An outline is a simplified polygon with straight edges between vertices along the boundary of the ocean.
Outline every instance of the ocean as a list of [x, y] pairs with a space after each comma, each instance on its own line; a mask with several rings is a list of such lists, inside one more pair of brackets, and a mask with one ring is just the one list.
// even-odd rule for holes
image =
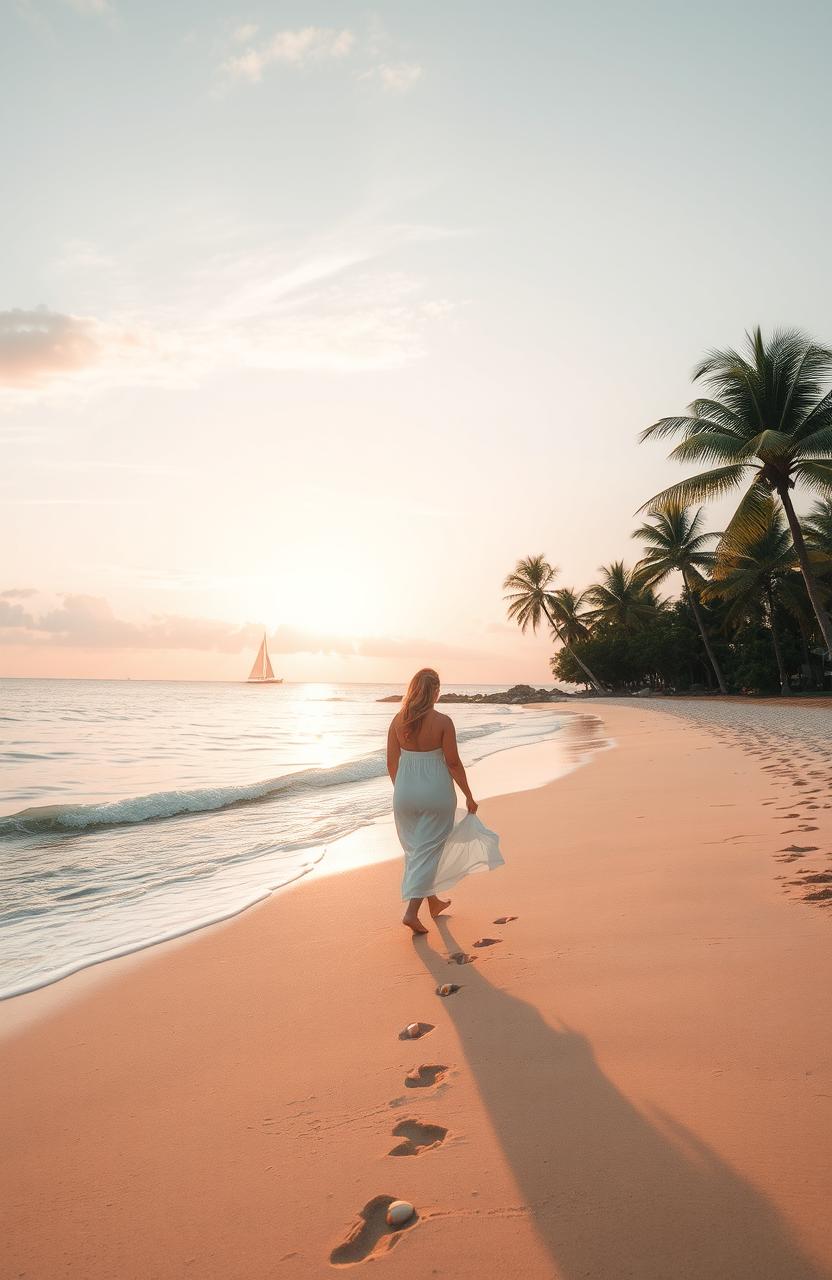
[[[228, 917], [310, 872], [336, 840], [390, 812], [391, 790], [385, 763], [386, 729], [395, 708], [378, 700], [401, 686], [305, 684], [254, 686], [227, 683], [2, 679], [0, 687], [0, 999], [31, 990], [101, 960], [138, 949]], [[566, 722], [554, 705], [529, 712], [519, 707], [461, 704], [450, 706], [466, 766], [500, 751], [552, 737]], [[447, 686], [446, 691], [471, 692], [466, 686]]]

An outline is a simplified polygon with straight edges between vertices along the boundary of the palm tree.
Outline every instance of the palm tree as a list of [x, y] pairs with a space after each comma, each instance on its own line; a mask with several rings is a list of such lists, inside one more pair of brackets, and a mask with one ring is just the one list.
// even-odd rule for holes
[[777, 625], [777, 606], [781, 599], [788, 604], [790, 596], [788, 581], [797, 562], [794, 546], [782, 513], [770, 496], [763, 531], [754, 533], [744, 540], [727, 545], [715, 563], [712, 582], [706, 590], [708, 597], [718, 596], [728, 605], [727, 622], [754, 619], [761, 607], [769, 628], [780, 680], [781, 694], [786, 694], [789, 690]]
[[[506, 595], [508, 617], [516, 621], [524, 634], [529, 625], [534, 633], [545, 617], [554, 633], [566, 649], [570, 647], [558, 618], [558, 607], [554, 592], [550, 589], [559, 571], [549, 564], [544, 555], [526, 557], [518, 561], [513, 572], [507, 576], [503, 584]], [[574, 659], [596, 691], [601, 693], [605, 692], [604, 687], [577, 653], [571, 650]]]
[[650, 513], [647, 522], [635, 531], [632, 536], [641, 539], [647, 546], [645, 554], [634, 570], [647, 585], [656, 586], [674, 572], [680, 572], [683, 581], [685, 594], [692, 611], [721, 693], [727, 693], [724, 677], [706, 631], [698, 599], [704, 580], [701, 571], [712, 567], [715, 553], [706, 546], [717, 535], [703, 532], [704, 512], [701, 507], [695, 511], [676, 504], [664, 510]]
[[822, 394], [822, 385], [832, 372], [832, 352], [798, 331], [778, 331], [766, 342], [758, 326], [748, 337], [748, 358], [731, 349], [709, 353], [694, 371], [693, 380], [703, 379], [716, 398], [693, 400], [688, 415], [663, 418], [642, 432], [641, 440], [682, 434], [683, 440], [669, 455], [681, 461], [703, 460], [720, 465], [675, 484], [646, 503], [641, 509], [664, 509], [673, 504], [688, 505], [729, 492], [751, 477], [751, 481], [723, 535], [730, 541], [764, 532], [767, 522], [767, 498], [776, 493], [787, 518], [800, 568], [827, 648], [832, 654], [832, 623], [824, 607], [805, 540], [790, 495], [797, 481], [826, 497], [832, 493], [832, 390]]
[[832, 498], [826, 498], [816, 502], [813, 507], [803, 521], [804, 536], [810, 552], [815, 552], [820, 557], [832, 559]]
[[592, 620], [608, 623], [615, 623], [628, 629], [640, 629], [651, 621], [661, 607], [651, 588], [644, 583], [634, 569], [627, 568], [621, 560], [599, 569], [602, 579], [600, 583], [591, 585], [585, 593], [586, 599], [593, 606]]
[[[804, 536], [815, 573], [820, 580], [826, 603], [828, 603], [832, 594], [832, 498], [825, 498], [816, 501], [803, 521]], [[811, 671], [812, 661], [810, 650], [812, 643], [808, 627], [803, 619], [799, 619], [804, 650], [805, 661]]]
[[586, 639], [590, 636], [589, 615], [584, 608], [586, 601], [586, 592], [576, 592], [573, 588], [560, 588], [552, 594], [553, 608], [565, 644], [569, 645]]

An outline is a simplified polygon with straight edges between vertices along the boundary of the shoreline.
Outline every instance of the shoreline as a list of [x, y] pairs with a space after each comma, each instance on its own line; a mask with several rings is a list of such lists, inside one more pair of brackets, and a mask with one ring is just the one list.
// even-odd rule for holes
[[[484, 801], [481, 816], [501, 835], [507, 866], [457, 886], [451, 913], [415, 943], [398, 924], [398, 868], [388, 861], [306, 881], [304, 893], [278, 894], [232, 921], [151, 950], [30, 1025], [18, 1027], [0, 1046], [0, 1066], [7, 1084], [4, 1217], [10, 1273], [126, 1280], [287, 1276], [291, 1280], [330, 1275], [358, 1214], [378, 1196], [399, 1195], [417, 1205], [418, 1222], [394, 1236], [358, 1231], [355, 1247], [394, 1280], [441, 1274], [472, 1280], [485, 1274], [523, 1274], [531, 1280], [616, 1280], [627, 1273], [643, 1280], [827, 1280], [832, 1274], [828, 1157], [832, 1087], [826, 1014], [819, 1001], [832, 979], [828, 917], [804, 901], [776, 877], [787, 808], [812, 804], [813, 844], [832, 849], [828, 776], [794, 790], [815, 768], [808, 754], [791, 781], [767, 769], [782, 748], [761, 742], [757, 758], [720, 734], [652, 707], [595, 705], [619, 747], [549, 785]], [[435, 1025], [423, 1041], [403, 1043], [397, 1033], [414, 1019]], [[462, 989], [445, 1001], [433, 989], [451, 979]], [[429, 1078], [414, 1087], [406, 1074], [421, 1063]], [[448, 966], [448, 953], [463, 950], [474, 963]], [[501, 940], [477, 951], [483, 935]]]
[[[10, 1027], [42, 1015], [16, 1009], [10, 1003], [56, 986], [117, 961], [140, 959], [149, 949], [185, 941], [193, 935], [231, 921], [278, 894], [292, 890], [316, 875], [342, 874], [365, 865], [402, 857], [390, 816], [369, 822], [327, 844], [313, 845], [297, 852], [308, 854], [306, 863], [289, 879], [274, 888], [265, 887], [246, 900], [219, 913], [95, 957], [73, 962], [53, 974], [0, 993], [0, 1040]], [[568, 723], [551, 736], [539, 742], [498, 749], [469, 767], [472, 784], [486, 798], [542, 786], [589, 761], [594, 751], [606, 749], [605, 742], [596, 742], [588, 723], [599, 719], [586, 712], [565, 712], [576, 720], [573, 734]], [[561, 732], [573, 740], [564, 744], [560, 737]], [[524, 708], [533, 713], [537, 704]]]

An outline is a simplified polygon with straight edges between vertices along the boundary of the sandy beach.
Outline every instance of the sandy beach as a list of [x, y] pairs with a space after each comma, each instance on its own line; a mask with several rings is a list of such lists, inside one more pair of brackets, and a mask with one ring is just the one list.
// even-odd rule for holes
[[[777, 723], [742, 720], [749, 704], [720, 703], [718, 719], [630, 703], [592, 704], [616, 747], [548, 786], [488, 799], [479, 815], [501, 834], [507, 867], [459, 885], [450, 913], [417, 942], [398, 924], [400, 863], [386, 860], [338, 875], [316, 874], [232, 920], [9, 1002], [0, 1011], [2, 1277], [142, 1280], [324, 1277], [347, 1265], [391, 1278], [523, 1276], [525, 1280], [828, 1280], [832, 1276], [830, 991], [832, 987], [832, 803], [826, 705], [776, 706]], [[386, 1197], [415, 1203], [413, 1223], [394, 1234], [381, 1225]], [[432, 1027], [419, 1041], [400, 1039], [402, 1027], [417, 1020]], [[461, 989], [444, 1000], [435, 987], [449, 981]], [[800, 730], [808, 716], [820, 727], [813, 738]]]

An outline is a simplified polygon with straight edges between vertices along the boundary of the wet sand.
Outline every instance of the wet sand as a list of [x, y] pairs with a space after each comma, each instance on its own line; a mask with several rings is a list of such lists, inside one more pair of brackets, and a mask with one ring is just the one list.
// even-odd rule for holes
[[[781, 704], [777, 720], [672, 705], [592, 704], [617, 747], [549, 786], [485, 801], [480, 816], [501, 833], [507, 867], [458, 885], [451, 912], [417, 942], [397, 923], [399, 865], [387, 860], [340, 875], [319, 875], [226, 923], [11, 1003], [0, 1050], [3, 1089], [0, 1217], [5, 1276], [51, 1277], [325, 1277], [346, 1266], [375, 1275], [623, 1280], [832, 1280], [832, 1224], [829, 1219], [832, 1062], [829, 1047], [832, 912], [822, 876], [832, 869], [831, 713], [815, 709], [816, 731]], [[404, 1229], [390, 1233], [382, 1218], [390, 1196], [413, 1201], [418, 1213]], [[412, 1021], [431, 1028], [417, 1041], [399, 1038]], [[460, 989], [444, 999], [435, 988], [450, 981]]]

